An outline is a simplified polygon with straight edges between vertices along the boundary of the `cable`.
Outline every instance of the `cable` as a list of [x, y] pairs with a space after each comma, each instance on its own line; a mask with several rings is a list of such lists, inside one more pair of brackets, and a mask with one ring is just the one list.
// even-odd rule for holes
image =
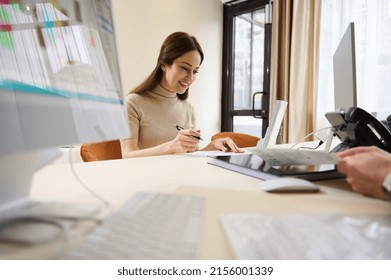
[[316, 147], [300, 147], [297, 149], [306, 149], [315, 150], [319, 148], [323, 143], [324, 143], [321, 139]]
[[[312, 135], [321, 131], [322, 131], [332, 128], [331, 126], [329, 127], [323, 128], [312, 132], [308, 134], [297, 142], [292, 146], [288, 149], [291, 150], [295, 147], [301, 143], [307, 138]], [[322, 143], [319, 143], [317, 147], [315, 148], [317, 148], [322, 144], [323, 144], [323, 141], [319, 141], [322, 142]]]
[[70, 145], [69, 152], [69, 160], [72, 173], [75, 178], [84, 189], [86, 190], [93, 196], [97, 199], [104, 204], [105, 208], [108, 208], [110, 211], [111, 214], [113, 208], [110, 202], [95, 192], [89, 187], [83, 181], [78, 175], [74, 167], [74, 161], [73, 163], [72, 153], [73, 145]]

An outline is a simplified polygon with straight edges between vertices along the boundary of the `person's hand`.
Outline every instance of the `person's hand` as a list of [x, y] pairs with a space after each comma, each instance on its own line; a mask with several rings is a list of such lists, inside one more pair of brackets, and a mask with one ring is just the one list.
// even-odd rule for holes
[[385, 151], [373, 146], [370, 147], [357, 147], [341, 152], [335, 154], [343, 160], [336, 166], [339, 172], [346, 174], [347, 178], [347, 182], [351, 185], [353, 190], [360, 193], [382, 199], [388, 199], [382, 188], [383, 181], [388, 173], [391, 172], [391, 155]]
[[219, 138], [209, 143], [203, 150], [207, 151], [210, 150], [220, 150], [224, 152], [229, 152], [242, 153], [245, 151], [244, 150], [238, 147], [231, 138], [227, 137], [225, 138]]
[[168, 144], [169, 153], [174, 154], [183, 153], [194, 152], [198, 150], [199, 150], [199, 146], [200, 130], [185, 129], [181, 129], [178, 133], [176, 137], [171, 141]]

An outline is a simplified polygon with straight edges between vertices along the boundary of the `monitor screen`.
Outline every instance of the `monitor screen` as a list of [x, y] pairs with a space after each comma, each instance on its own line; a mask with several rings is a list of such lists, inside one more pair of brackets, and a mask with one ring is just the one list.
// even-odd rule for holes
[[23, 1], [0, 1], [0, 186], [0, 210], [18, 200], [22, 200], [28, 197], [32, 174], [39, 164], [41, 153], [49, 148], [78, 143], [101, 141], [129, 137], [129, 133], [123, 100], [116, 47], [115, 35], [110, 0], [85, 0], [81, 1], [69, 0], [55, 1], [33, 0]]
[[335, 111], [344, 111], [353, 106], [357, 106], [357, 96], [356, 73], [356, 64], [355, 41], [355, 35], [354, 24], [352, 21], [348, 26], [334, 54], [333, 59], [334, 83], [334, 91]]

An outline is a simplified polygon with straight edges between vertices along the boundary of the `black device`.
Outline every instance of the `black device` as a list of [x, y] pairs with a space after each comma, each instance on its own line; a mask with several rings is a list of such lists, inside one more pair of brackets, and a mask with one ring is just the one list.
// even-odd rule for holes
[[333, 164], [311, 165], [288, 165], [270, 166], [269, 164], [256, 154], [247, 154], [233, 155], [227, 155], [211, 156], [211, 160], [207, 163], [220, 167], [263, 180], [275, 179], [279, 177], [293, 177], [313, 181], [327, 180], [341, 178], [345, 177], [345, 175], [338, 172]]
[[386, 120], [382, 120], [381, 122], [390, 130], [391, 133], [391, 115], [389, 115]]
[[351, 107], [345, 112], [329, 112], [325, 114], [326, 117], [332, 126], [334, 133], [341, 141], [341, 143], [331, 151], [334, 152], [343, 150], [358, 146], [376, 146], [391, 153], [391, 131], [381, 122], [374, 117], [374, 116], [363, 109], [358, 107]]

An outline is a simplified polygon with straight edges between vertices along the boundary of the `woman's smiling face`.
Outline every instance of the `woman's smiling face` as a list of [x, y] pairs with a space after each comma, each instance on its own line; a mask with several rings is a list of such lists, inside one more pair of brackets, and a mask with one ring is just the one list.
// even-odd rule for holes
[[201, 62], [201, 57], [198, 51], [194, 50], [186, 53], [174, 60], [173, 65], [167, 65], [165, 64], [161, 66], [164, 73], [161, 81], [161, 85], [166, 89], [172, 92], [183, 94], [190, 86], [194, 81], [198, 72]]

